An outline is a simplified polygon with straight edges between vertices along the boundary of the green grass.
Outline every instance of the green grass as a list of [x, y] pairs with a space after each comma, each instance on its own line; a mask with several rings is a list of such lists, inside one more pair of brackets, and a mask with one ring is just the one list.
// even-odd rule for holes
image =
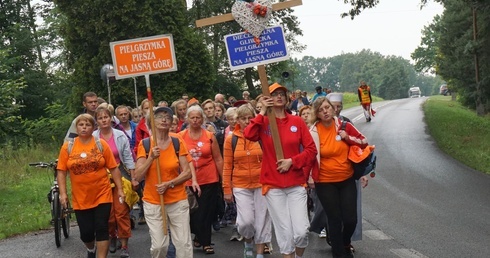
[[2, 168], [0, 171], [0, 177], [2, 181], [0, 185], [0, 219], [2, 226], [0, 229], [0, 239], [15, 235], [37, 230], [50, 228], [50, 206], [46, 196], [50, 189], [53, 179], [51, 170], [45, 169], [35, 168], [27, 166], [30, 163], [40, 161], [51, 161], [57, 158], [57, 151], [48, 150], [39, 146], [17, 150], [12, 150], [9, 146], [1, 148], [0, 154], [3, 158]]
[[459, 102], [451, 101], [451, 96], [431, 96], [424, 105], [425, 119], [430, 133], [437, 143], [440, 149], [466, 165], [480, 171], [490, 174], [490, 139], [490, 116], [482, 117], [477, 116], [475, 111], [467, 109], [459, 104]]

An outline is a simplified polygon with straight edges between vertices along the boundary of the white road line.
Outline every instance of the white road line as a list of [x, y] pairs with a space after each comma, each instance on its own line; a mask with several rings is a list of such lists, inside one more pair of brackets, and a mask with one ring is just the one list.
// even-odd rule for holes
[[394, 238], [386, 234], [379, 230], [364, 230], [363, 233], [363, 235], [365, 235], [371, 239], [374, 240], [391, 240]]
[[404, 258], [428, 258], [428, 257], [420, 253], [415, 250], [411, 249], [390, 249], [390, 251], [399, 257]]

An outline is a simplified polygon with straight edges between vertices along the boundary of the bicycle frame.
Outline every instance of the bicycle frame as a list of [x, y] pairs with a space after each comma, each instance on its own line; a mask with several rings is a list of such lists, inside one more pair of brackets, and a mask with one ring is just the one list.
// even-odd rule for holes
[[52, 185], [48, 194], [49, 198], [48, 199], [50, 203], [51, 213], [52, 220], [51, 221], [54, 227], [55, 235], [55, 242], [57, 247], [61, 247], [61, 230], [63, 230], [63, 234], [65, 238], [69, 238], [70, 228], [70, 224], [71, 214], [72, 210], [68, 201], [67, 208], [62, 208], [61, 203], [59, 197], [59, 186], [57, 180], [57, 160], [49, 163], [44, 162], [32, 163], [28, 164], [31, 166], [48, 169], [51, 168], [53, 169], [53, 177], [54, 177]]

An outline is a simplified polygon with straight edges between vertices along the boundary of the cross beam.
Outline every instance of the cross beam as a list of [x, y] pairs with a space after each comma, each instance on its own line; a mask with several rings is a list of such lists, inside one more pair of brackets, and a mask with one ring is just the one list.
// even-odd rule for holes
[[[277, 160], [284, 159], [283, 151], [278, 131], [275, 114], [273, 110], [269, 108], [267, 111], [267, 115], [269, 119], [269, 123], [271, 128], [271, 133], [272, 137]], [[217, 24], [234, 20], [233, 14], [230, 13], [202, 19], [196, 21], [196, 27], [202, 27]], [[264, 65], [260, 65], [256, 68], [258, 68], [259, 78], [261, 82], [263, 96], [270, 96], [269, 89], [268, 90], [269, 85], [265, 67]], [[302, 0], [288, 0], [290, 1], [279, 2], [272, 5], [272, 11], [280, 10], [296, 6], [302, 5]]]
[[[196, 20], [196, 27], [202, 27], [216, 24], [235, 20], [233, 16], [230, 12], [226, 14], [220, 15], [202, 19], [198, 20]], [[292, 0], [288, 1], [275, 3], [272, 6], [272, 11], [275, 11], [284, 9], [296, 6], [302, 5], [302, 0]]]

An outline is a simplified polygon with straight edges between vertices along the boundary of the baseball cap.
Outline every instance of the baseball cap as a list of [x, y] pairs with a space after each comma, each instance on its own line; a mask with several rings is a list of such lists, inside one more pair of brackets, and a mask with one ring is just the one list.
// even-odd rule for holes
[[283, 90], [285, 92], [289, 91], [287, 90], [288, 89], [282, 86], [276, 82], [276, 83], [273, 84], [269, 86], [269, 93], [273, 93], [275, 91], [279, 89]]
[[171, 108], [167, 107], [158, 107], [154, 112], [155, 116], [157, 113], [164, 112], [165, 112], [171, 116], [173, 116], [174, 113], [173, 112]]

